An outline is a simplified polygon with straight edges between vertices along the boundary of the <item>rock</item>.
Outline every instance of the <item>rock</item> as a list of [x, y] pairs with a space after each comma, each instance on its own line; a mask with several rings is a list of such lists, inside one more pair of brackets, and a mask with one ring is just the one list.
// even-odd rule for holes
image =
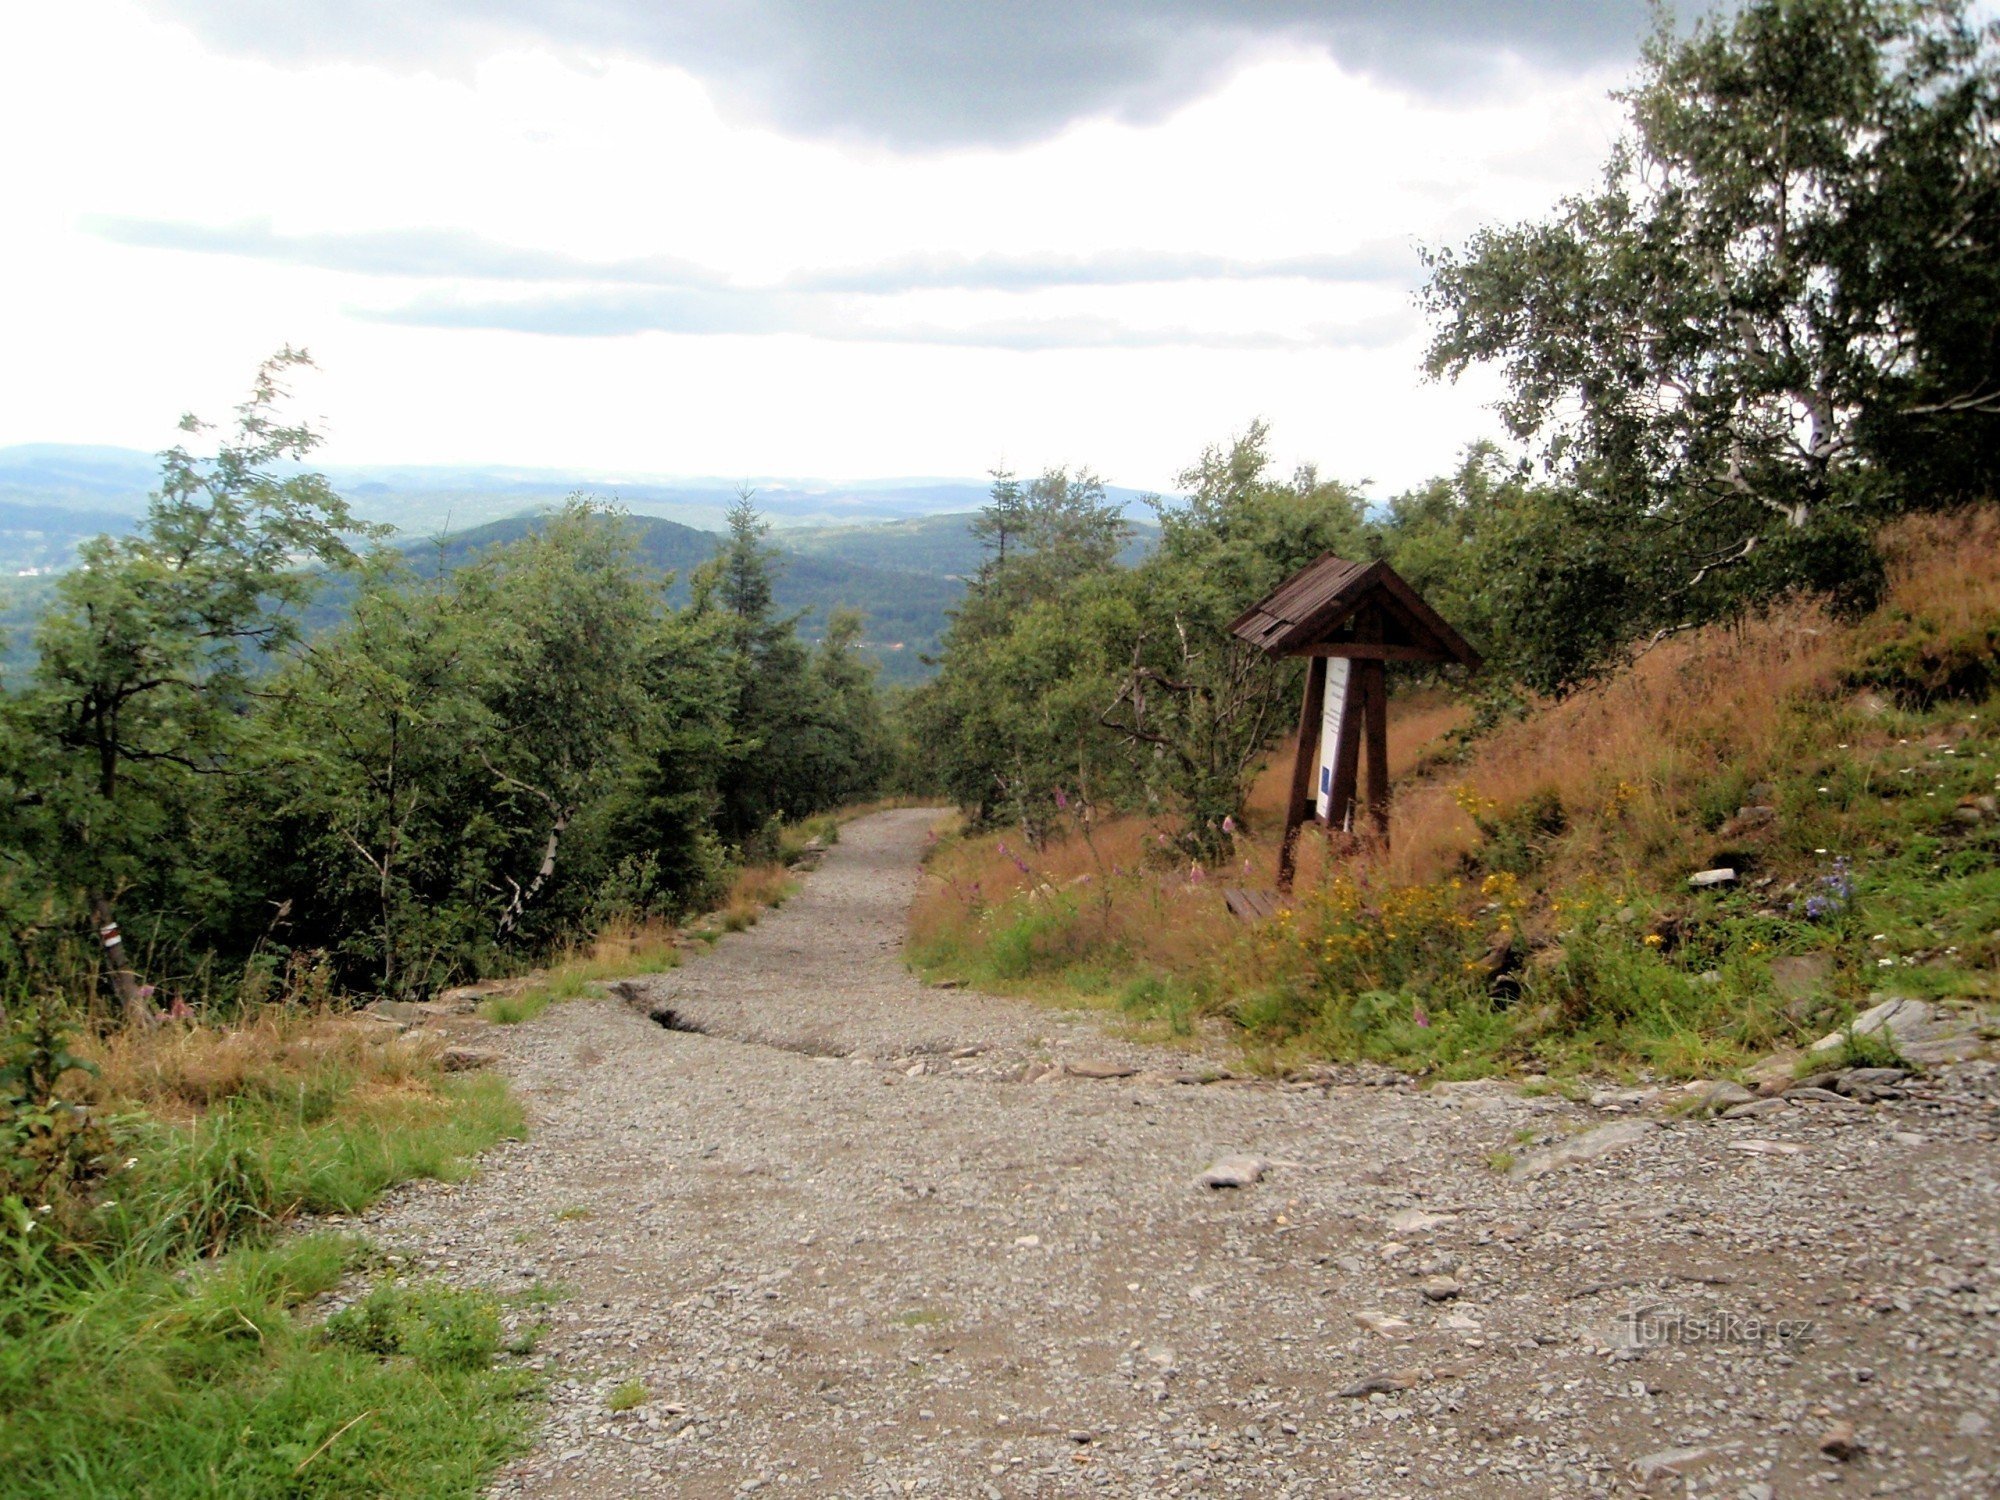
[[1072, 1076], [1103, 1080], [1128, 1078], [1141, 1071], [1136, 1065], [1100, 1060], [1067, 1061], [1063, 1070]]
[[1696, 1099], [1702, 1111], [1710, 1115], [1719, 1114], [1736, 1107], [1753, 1103], [1757, 1097], [1751, 1090], [1731, 1081], [1723, 1080], [1697, 1085]]
[[1790, 1108], [1781, 1097], [1755, 1099], [1750, 1102], [1742, 1103], [1723, 1110], [1720, 1117], [1725, 1120], [1757, 1118], [1786, 1111]]
[[1425, 1299], [1434, 1302], [1444, 1302], [1456, 1298], [1462, 1290], [1460, 1283], [1451, 1276], [1443, 1274], [1435, 1274], [1426, 1277], [1421, 1281], [1419, 1289]]
[[1426, 1233], [1435, 1228], [1450, 1223], [1453, 1216], [1449, 1214], [1432, 1212], [1416, 1208], [1401, 1210], [1389, 1219], [1389, 1227], [1392, 1233], [1400, 1236]]
[[1211, 1189], [1244, 1188], [1259, 1183], [1267, 1165], [1263, 1158], [1245, 1154], [1231, 1154], [1218, 1159], [1200, 1177], [1201, 1184]]
[[1831, 1085], [1835, 1090], [1844, 1093], [1855, 1087], [1884, 1087], [1896, 1084], [1910, 1076], [1908, 1070], [1888, 1067], [1866, 1067], [1847, 1070]]
[[1785, 1092], [1784, 1099], [1791, 1104], [1830, 1104], [1852, 1108], [1856, 1107], [1855, 1101], [1828, 1088], [1818, 1087], [1795, 1087]]
[[1400, 1338], [1409, 1335], [1411, 1325], [1406, 1319], [1378, 1311], [1364, 1310], [1353, 1315], [1356, 1322], [1370, 1331], [1386, 1338]]
[[440, 1013], [428, 1004], [403, 1001], [386, 1000], [377, 1002], [368, 1008], [370, 1014], [382, 1019], [410, 1025], [421, 1024], [435, 1017]]
[[434, 996], [431, 1004], [455, 1014], [464, 1014], [474, 1009], [485, 999], [513, 988], [516, 982], [497, 980], [490, 980], [443, 990]]
[[1770, 973], [1773, 985], [1780, 996], [1789, 1002], [1803, 1002], [1814, 998], [1823, 993], [1832, 977], [1834, 965], [1832, 955], [1824, 953], [1782, 956], [1771, 960]]
[[1732, 867], [1718, 867], [1697, 872], [1689, 877], [1688, 884], [1692, 889], [1710, 889], [1735, 884], [1738, 879], [1738, 871]]
[[1728, 1142], [1729, 1149], [1749, 1154], [1777, 1156], [1789, 1156], [1803, 1154], [1806, 1148], [1798, 1143], [1778, 1141], [1760, 1138], [1746, 1138]]
[[1978, 806], [1967, 803], [1954, 807], [1951, 815], [1955, 821], [1971, 826], [1978, 826], [1986, 821], [1986, 814]]
[[1955, 1427], [1956, 1434], [1965, 1437], [1983, 1437], [1991, 1429], [1991, 1421], [1983, 1414], [1976, 1411], [1967, 1411], [1961, 1415]]
[[1905, 1060], [1931, 1065], [1970, 1060], [1982, 1051], [1978, 1027], [1968, 1018], [1925, 1001], [1894, 997], [1882, 1000], [1855, 1018], [1848, 1028], [1824, 1036], [1808, 1050], [1813, 1053], [1836, 1051], [1845, 1045], [1847, 1035], [1885, 1037]]
[[469, 1047], [453, 1046], [445, 1049], [439, 1056], [439, 1064], [445, 1072], [458, 1072], [479, 1070], [496, 1066], [500, 1060], [500, 1054], [494, 1051]]
[[1338, 1397], [1351, 1399], [1362, 1398], [1375, 1394], [1394, 1394], [1411, 1388], [1416, 1383], [1409, 1375], [1386, 1373], [1372, 1375], [1341, 1388], [1335, 1393]]
[[1516, 1162], [1510, 1170], [1510, 1176], [1518, 1179], [1533, 1178], [1557, 1169], [1590, 1161], [1639, 1141], [1658, 1128], [1656, 1122], [1644, 1120], [1615, 1122], [1594, 1128], [1568, 1140], [1529, 1154]]
[[1678, 1477], [1715, 1459], [1720, 1455], [1720, 1450], [1713, 1447], [1691, 1447], [1657, 1452], [1632, 1460], [1630, 1467], [1632, 1474], [1643, 1486], [1660, 1477]]
[[1841, 1421], [1831, 1426], [1821, 1437], [1817, 1444], [1818, 1452], [1844, 1462], [1849, 1461], [1866, 1451], [1866, 1446], [1858, 1437], [1851, 1422]]
[[1793, 1049], [1788, 1048], [1767, 1058], [1745, 1073], [1751, 1087], [1762, 1097], [1773, 1097], [1783, 1092], [1793, 1082], [1799, 1054]]

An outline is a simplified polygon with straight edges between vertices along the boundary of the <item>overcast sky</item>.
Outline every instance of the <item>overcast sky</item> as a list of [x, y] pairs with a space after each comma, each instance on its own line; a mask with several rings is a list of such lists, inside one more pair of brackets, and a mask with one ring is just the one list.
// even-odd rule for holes
[[1300, 0], [68, 0], [0, 7], [0, 198], [11, 210], [0, 244], [0, 440], [166, 445], [181, 409], [225, 413], [260, 357], [289, 340], [322, 365], [300, 393], [329, 435], [324, 461], [554, 466], [599, 475], [949, 476], [1080, 461], [1124, 485], [1166, 487], [1203, 446], [1267, 416], [1279, 455], [1389, 493], [1448, 466], [1466, 441], [1495, 431], [1486, 384], [1436, 388], [1421, 380], [1417, 246], [1458, 240], [1483, 221], [1531, 216], [1592, 181], [1620, 125], [1608, 92], [1629, 74], [1646, 17], [1642, 4]]

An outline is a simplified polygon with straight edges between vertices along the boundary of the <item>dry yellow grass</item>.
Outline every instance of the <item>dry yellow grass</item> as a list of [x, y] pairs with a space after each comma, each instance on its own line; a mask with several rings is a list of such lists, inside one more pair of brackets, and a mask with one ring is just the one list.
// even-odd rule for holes
[[[1944, 634], [1982, 629], [2000, 614], [2000, 514], [1988, 509], [1906, 520], [1885, 534], [1891, 578], [1885, 608], [1860, 627], [1841, 625], [1814, 605], [1789, 605], [1735, 627], [1717, 627], [1669, 639], [1593, 689], [1536, 707], [1527, 717], [1481, 738], [1462, 762], [1445, 758], [1449, 735], [1470, 718], [1463, 703], [1437, 690], [1397, 695], [1390, 705], [1390, 762], [1394, 784], [1391, 848], [1327, 839], [1309, 826], [1300, 840], [1298, 890], [1317, 890], [1339, 873], [1377, 889], [1432, 882], [1461, 869], [1484, 838], [1473, 814], [1492, 825], [1534, 804], [1560, 808], [1570, 831], [1545, 881], [1639, 874], [1619, 862], [1641, 860], [1661, 869], [1685, 864], [1704, 835], [1686, 816], [1693, 791], [1725, 773], [1755, 777], [1800, 748], [1786, 743], [1788, 708], [1803, 696], [1838, 696], [1842, 674], [1869, 637], [1917, 615]], [[1023, 850], [1018, 835], [990, 833], [954, 843], [938, 857], [911, 917], [915, 939], [977, 946], [980, 914], [1039, 885], [1076, 900], [1085, 919], [1072, 941], [1117, 943], [1147, 967], [1187, 974], [1238, 942], [1242, 929], [1225, 913], [1222, 886], [1272, 889], [1291, 757], [1287, 736], [1257, 779], [1245, 806], [1248, 830], [1227, 870], [1164, 870], [1151, 882], [1124, 882], [1115, 897], [1094, 906], [1089, 891], [1105, 874], [1162, 864], [1165, 824], [1139, 817], [1114, 817], [1039, 850]]]
[[146, 1029], [123, 1029], [102, 1037], [86, 1034], [73, 1043], [73, 1049], [99, 1069], [81, 1088], [89, 1102], [142, 1110], [163, 1119], [187, 1121], [236, 1097], [280, 1097], [316, 1075], [340, 1074], [357, 1092], [428, 1092], [440, 1076], [436, 1044], [404, 1042], [389, 1028], [336, 1012], [272, 1006], [235, 1025], [221, 1026], [171, 1021]]

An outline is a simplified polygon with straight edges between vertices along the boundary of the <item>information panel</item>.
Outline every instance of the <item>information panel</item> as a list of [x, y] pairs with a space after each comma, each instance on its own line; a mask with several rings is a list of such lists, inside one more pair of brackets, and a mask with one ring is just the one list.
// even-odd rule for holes
[[1316, 815], [1323, 821], [1330, 819], [1332, 791], [1340, 749], [1348, 687], [1352, 661], [1347, 658], [1330, 658], [1327, 663], [1324, 705], [1319, 745], [1319, 765]]

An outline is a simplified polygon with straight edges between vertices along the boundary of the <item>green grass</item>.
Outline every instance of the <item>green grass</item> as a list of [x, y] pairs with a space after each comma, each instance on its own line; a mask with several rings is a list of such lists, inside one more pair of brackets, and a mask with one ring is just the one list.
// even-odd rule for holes
[[[352, 1242], [319, 1235], [271, 1248], [242, 1248], [188, 1277], [157, 1267], [66, 1290], [31, 1316], [28, 1328], [0, 1342], [0, 1466], [10, 1498], [64, 1497], [471, 1496], [480, 1493], [491, 1470], [526, 1444], [533, 1381], [525, 1372], [496, 1367], [498, 1317], [485, 1298], [444, 1288], [384, 1289], [317, 1331], [296, 1314], [304, 1302], [330, 1289], [365, 1257]], [[17, 1300], [3, 1314], [18, 1327], [23, 1311]]]
[[612, 1390], [605, 1401], [608, 1411], [619, 1413], [635, 1409], [651, 1399], [649, 1389], [642, 1380], [630, 1379], [623, 1382]]
[[457, 1178], [479, 1150], [522, 1131], [521, 1111], [497, 1078], [365, 1074], [349, 1067], [273, 1061], [242, 1090], [185, 1125], [127, 1112], [112, 1122], [116, 1156], [131, 1165], [52, 1198], [49, 1213], [0, 1214], [0, 1485], [11, 1497], [470, 1496], [480, 1492], [493, 1467], [525, 1442], [532, 1378], [498, 1363], [500, 1313], [491, 1300], [441, 1287], [381, 1288], [319, 1330], [302, 1310], [350, 1276], [384, 1272], [362, 1243], [321, 1234], [288, 1239], [277, 1232], [304, 1214], [359, 1211], [390, 1185], [418, 1177]]

